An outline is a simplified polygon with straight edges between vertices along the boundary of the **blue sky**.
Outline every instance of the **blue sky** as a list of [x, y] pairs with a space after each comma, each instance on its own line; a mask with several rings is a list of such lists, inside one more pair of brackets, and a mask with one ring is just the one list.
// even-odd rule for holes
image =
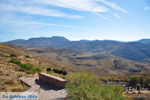
[[130, 41], [137, 40], [143, 38], [150, 38], [150, 0], [0, 0], [0, 42], [16, 39], [27, 39], [33, 37], [44, 37], [59, 36], [63, 36], [71, 40], [76, 40], [85, 39], [92, 40], [97, 39], [101, 40], [108, 39], [113, 40]]

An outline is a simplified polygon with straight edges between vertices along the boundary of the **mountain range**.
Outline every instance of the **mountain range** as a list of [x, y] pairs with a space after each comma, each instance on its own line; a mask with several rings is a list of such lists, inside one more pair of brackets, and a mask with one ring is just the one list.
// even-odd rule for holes
[[17, 46], [22, 46], [34, 48], [56, 48], [67, 49], [76, 50], [89, 53], [103, 53], [108, 55], [112, 55], [117, 57], [121, 57], [127, 59], [140, 62], [141, 63], [150, 63], [150, 39], [142, 39], [138, 41], [127, 42], [123, 42], [111, 40], [95, 40], [91, 41], [89, 40], [71, 41], [65, 38], [66, 37], [55, 36], [53, 37], [48, 37], [32, 38], [27, 40], [19, 39], [6, 42], [4, 43], [9, 44]]

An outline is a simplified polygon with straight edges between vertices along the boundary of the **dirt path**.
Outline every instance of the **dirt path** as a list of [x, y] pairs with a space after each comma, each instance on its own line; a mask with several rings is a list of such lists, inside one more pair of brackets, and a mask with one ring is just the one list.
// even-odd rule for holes
[[67, 92], [63, 89], [58, 89], [51, 86], [50, 84], [46, 83], [42, 83], [38, 81], [38, 77], [21, 77], [20, 80], [26, 84], [31, 87], [31, 88], [26, 91], [27, 92], [38, 92], [39, 96], [39, 100], [64, 100], [65, 96], [66, 98]]

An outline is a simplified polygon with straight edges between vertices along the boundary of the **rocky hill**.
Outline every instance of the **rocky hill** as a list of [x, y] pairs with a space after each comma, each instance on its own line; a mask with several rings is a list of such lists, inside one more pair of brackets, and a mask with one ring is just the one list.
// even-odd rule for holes
[[[23, 63], [29, 63], [36, 66], [39, 66], [45, 69], [45, 68], [50, 67], [55, 67], [59, 69], [63, 68], [67, 70], [69, 72], [83, 71], [88, 72], [95, 73], [99, 75], [123, 75], [136, 74], [145, 73], [149, 72], [150, 68], [150, 66], [147, 64], [143, 64], [128, 60], [121, 58], [119, 58], [101, 53], [92, 53], [82, 52], [77, 50], [63, 49], [51, 48], [47, 49], [41, 48], [34, 48], [24, 47], [18, 48], [10, 45], [0, 44], [0, 51], [1, 63], [1, 67], [4, 70], [3, 66], [7, 66], [8, 70], [6, 70], [9, 74], [9, 70], [12, 71], [16, 71], [15, 69], [19, 66], [15, 64], [13, 64], [9, 61], [13, 58], [16, 58]], [[14, 65], [13, 69], [9, 69], [9, 65], [10, 66]]]
[[[0, 92], [4, 92], [9, 91], [18, 92], [25, 91], [28, 87], [25, 85], [21, 84], [18, 80], [21, 76], [31, 76], [36, 70], [41, 68], [44, 69], [49, 66], [53, 66], [55, 67], [59, 66], [59, 64], [51, 60], [48, 60], [40, 57], [38, 54], [34, 53], [29, 53], [25, 52], [22, 50], [14, 46], [3, 44], [0, 43]], [[35, 68], [37, 69], [34, 69]]]
[[111, 54], [116, 56], [119, 57], [123, 57], [123, 58], [132, 60], [144, 63], [150, 63], [150, 44], [146, 44], [135, 42], [129, 42], [127, 43], [126, 43], [121, 46], [115, 50], [116, 51], [111, 52]]
[[79, 68], [84, 68], [90, 72], [96, 73], [100, 75], [125, 75], [136, 74], [145, 73], [149, 72], [150, 68], [150, 65], [148, 64], [143, 64], [121, 58], [119, 58], [112, 56], [101, 53], [90, 53], [78, 51], [76, 50], [64, 49], [48, 48], [50, 49], [38, 48], [24, 48], [25, 51], [30, 52], [35, 52], [39, 54], [41, 56], [48, 59], [52, 59], [59, 62], [60, 63], [62, 63], [68, 66], [69, 69], [74, 68], [74, 67], [78, 69]]

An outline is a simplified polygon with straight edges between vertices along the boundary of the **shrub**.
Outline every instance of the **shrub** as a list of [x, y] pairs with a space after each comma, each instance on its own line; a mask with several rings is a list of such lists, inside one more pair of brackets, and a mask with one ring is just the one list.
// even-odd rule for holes
[[26, 63], [28, 64], [19, 64], [21, 67], [20, 71], [21, 70], [22, 70], [28, 73], [32, 73], [41, 72], [42, 70], [42, 68], [38, 66], [33, 66], [32, 64]]
[[10, 57], [10, 55], [6, 53], [1, 56], [7, 57]]
[[38, 66], [34, 66], [28, 63], [26, 64], [20, 64], [20, 65], [22, 69], [23, 70], [30, 74], [31, 73], [41, 72], [43, 69], [42, 68]]
[[33, 66], [32, 64], [28, 63], [23, 64], [18, 60], [16, 58], [12, 58], [10, 62], [16, 64], [20, 66], [20, 68], [15, 69], [18, 71], [23, 71], [29, 74], [32, 73], [41, 72], [43, 69], [41, 67], [37, 66]]
[[62, 69], [53, 69], [54, 72], [60, 74], [67, 75], [67, 71], [66, 71]]
[[41, 72], [43, 69], [42, 68], [38, 66], [34, 66], [34, 68], [33, 66], [31, 70], [33, 73], [37, 72]]
[[46, 69], [47, 72], [52, 71], [52, 68], [50, 67]]
[[11, 63], [18, 64], [19, 66], [20, 62], [20, 61], [15, 58], [13, 58], [10, 60]]
[[134, 86], [137, 84], [140, 84], [142, 81], [140, 77], [136, 76], [133, 76], [129, 78], [129, 85]]
[[100, 90], [100, 94], [104, 100], [131, 100], [127, 97], [125, 97], [123, 96], [124, 88], [122, 86], [118, 85], [104, 85]]
[[32, 69], [32, 65], [28, 63], [26, 64], [18, 64], [20, 65], [22, 69], [27, 70], [31, 70]]
[[67, 75], [67, 71], [64, 69], [57, 69], [49, 67], [49, 68], [46, 69], [47, 72], [53, 72], [58, 74]]
[[29, 54], [28, 56], [27, 54], [26, 58], [30, 58]]
[[67, 96], [69, 100], [131, 100], [128, 98], [123, 96], [122, 94], [124, 90], [123, 87], [122, 87], [118, 85], [105, 85], [103, 86], [99, 84], [99, 77], [95, 75], [87, 73], [75, 73], [77, 74], [72, 74], [67, 76], [68, 81], [69, 81], [66, 86], [66, 90], [68, 91], [68, 96]]
[[146, 87], [146, 85], [147, 87], [149, 83], [150, 85], [150, 77], [145, 77], [137, 76], [133, 76], [129, 78], [129, 85], [132, 86], [137, 86], [135, 85], [140, 84]]
[[10, 57], [16, 57], [18, 55], [14, 54], [10, 54]]

